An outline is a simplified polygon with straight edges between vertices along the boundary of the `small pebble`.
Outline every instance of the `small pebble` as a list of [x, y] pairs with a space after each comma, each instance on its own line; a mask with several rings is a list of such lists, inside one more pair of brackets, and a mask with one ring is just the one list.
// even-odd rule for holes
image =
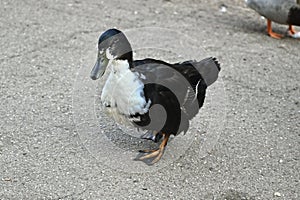
[[220, 11], [223, 12], [227, 12], [227, 6], [223, 4], [221, 4], [220, 7]]
[[281, 194], [279, 192], [275, 192], [274, 195], [276, 197], [281, 197]]

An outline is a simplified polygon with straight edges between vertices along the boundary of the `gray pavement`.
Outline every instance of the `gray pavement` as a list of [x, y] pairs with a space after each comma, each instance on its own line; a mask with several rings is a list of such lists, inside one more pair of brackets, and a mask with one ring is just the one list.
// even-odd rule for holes
[[[220, 1], [196, 1], [190, 0], [183, 2], [178, 0], [164, 1], [100, 1], [92, 0], [84, 1], [70, 0], [66, 1], [0, 0], [0, 80], [1, 84], [0, 99], [0, 199], [244, 199], [300, 199], [300, 136], [299, 125], [300, 106], [299, 102], [300, 58], [300, 41], [287, 37], [281, 40], [274, 40], [265, 34], [266, 23], [253, 11], [245, 7], [244, 1], [222, 1], [227, 7], [227, 12], [220, 12]], [[181, 156], [164, 167], [149, 172], [139, 173], [117, 170], [95, 158], [81, 139], [72, 102], [74, 98], [74, 87], [83, 68], [90, 70], [95, 61], [97, 40], [100, 32], [112, 27], [127, 30], [142, 27], [159, 27], [172, 29], [187, 35], [199, 42], [209, 55], [217, 56], [222, 65], [220, 80], [224, 85], [225, 94], [224, 103], [226, 116], [215, 145], [203, 156], [198, 155], [201, 148], [201, 138], [193, 142]], [[274, 31], [284, 33], [287, 27], [274, 24]], [[203, 109], [203, 114], [210, 108], [208, 103]], [[202, 123], [205, 130], [205, 116]], [[80, 118], [83, 123], [88, 119]]]

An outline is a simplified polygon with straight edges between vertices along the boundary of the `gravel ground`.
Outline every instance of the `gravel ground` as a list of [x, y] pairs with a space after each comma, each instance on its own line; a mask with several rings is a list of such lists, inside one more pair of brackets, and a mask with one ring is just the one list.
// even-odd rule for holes
[[[299, 40], [287, 37], [281, 40], [272, 39], [266, 35], [266, 22], [244, 5], [244, 1], [193, 0], [107, 1], [88, 0], [83, 2], [76, 0], [57, 1], [11, 0], [2, 0], [0, 4], [0, 65], [1, 97], [0, 114], [1, 121], [0, 142], [0, 199], [289, 199], [300, 199], [300, 168], [299, 93], [300, 71]], [[79, 135], [83, 132], [78, 129], [78, 119], [83, 123], [89, 118], [75, 116], [73, 100], [77, 95], [74, 88], [84, 67], [90, 70], [95, 61], [97, 40], [100, 33], [111, 27], [128, 30], [144, 27], [154, 27], [167, 28], [189, 36], [204, 48], [207, 54], [216, 56], [223, 65], [219, 81], [223, 83], [225, 92], [224, 103], [225, 121], [222, 125], [215, 145], [203, 156], [199, 156], [200, 139], [192, 143], [180, 157], [164, 167], [148, 172], [145, 164], [145, 173], [139, 173], [117, 170], [108, 164], [96, 159]], [[283, 34], [286, 30], [286, 26], [274, 24], [274, 30]], [[209, 109], [209, 103], [203, 107], [203, 114]], [[226, 12], [219, 11], [222, 5], [226, 6]], [[203, 126], [204, 130], [206, 117], [203, 117]], [[103, 147], [102, 152], [109, 151]], [[149, 41], [156, 43], [155, 39]]]

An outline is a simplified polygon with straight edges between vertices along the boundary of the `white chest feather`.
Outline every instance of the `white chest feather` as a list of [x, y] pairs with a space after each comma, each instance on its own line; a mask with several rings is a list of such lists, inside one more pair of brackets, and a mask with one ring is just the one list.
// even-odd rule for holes
[[113, 60], [110, 65], [111, 65], [111, 71], [109, 76], [104, 86], [101, 96], [101, 100], [104, 105], [109, 105], [112, 107], [116, 107], [119, 112], [126, 115], [141, 114], [147, 113], [150, 105], [150, 102], [147, 103], [145, 99], [143, 90], [144, 86], [140, 79], [139, 79], [137, 74], [132, 72], [129, 68], [129, 65], [127, 61], [117, 60]]

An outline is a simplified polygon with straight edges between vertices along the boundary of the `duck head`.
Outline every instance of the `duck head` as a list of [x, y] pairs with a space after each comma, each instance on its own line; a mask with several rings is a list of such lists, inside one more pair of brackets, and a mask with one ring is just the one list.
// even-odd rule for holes
[[129, 64], [130, 68], [132, 63], [133, 57], [132, 49], [130, 44], [128, 40], [124, 34], [120, 30], [114, 29], [110, 29], [106, 31], [99, 37], [98, 46], [98, 53], [97, 60], [91, 72], [90, 76], [94, 81], [102, 76], [103, 76], [108, 65], [110, 60], [127, 60]]

